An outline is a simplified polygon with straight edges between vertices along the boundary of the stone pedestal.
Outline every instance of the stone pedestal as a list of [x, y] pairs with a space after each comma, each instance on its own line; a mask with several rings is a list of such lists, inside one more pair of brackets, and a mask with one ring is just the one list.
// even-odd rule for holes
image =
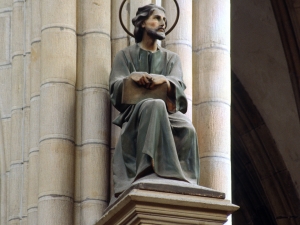
[[96, 225], [151, 225], [155, 224], [172, 225], [176, 224], [184, 225], [194, 224], [217, 225], [223, 224], [227, 221], [227, 217], [239, 208], [238, 206], [231, 204], [229, 200], [225, 200], [225, 194], [211, 189], [180, 181], [168, 180], [156, 177], [152, 175], [152, 177], [143, 179], [134, 184], [117, 199], [114, 203], [109, 206], [100, 220]]

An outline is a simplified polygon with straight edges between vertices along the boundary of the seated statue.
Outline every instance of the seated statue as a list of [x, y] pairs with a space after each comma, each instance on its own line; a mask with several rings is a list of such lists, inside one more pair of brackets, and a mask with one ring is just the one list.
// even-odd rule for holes
[[[132, 20], [135, 27], [134, 34], [136, 44], [119, 51], [115, 58], [110, 76], [110, 85], [109, 83], [111, 102], [121, 114], [112, 122], [122, 128], [120, 137], [117, 144], [113, 158], [113, 176], [115, 197], [124, 191], [129, 188], [131, 184], [140, 178], [152, 173], [164, 178], [185, 181], [191, 183], [198, 184], [199, 178], [199, 164], [197, 135], [191, 122], [184, 114], [187, 110], [187, 101], [184, 91], [185, 87], [180, 60], [178, 55], [157, 45], [157, 40], [163, 40], [165, 37], [165, 31], [167, 24], [164, 8], [151, 4], [139, 8], [135, 16]], [[160, 85], [167, 85], [166, 92], [167, 97], [165, 101], [158, 99], [149, 98], [143, 99], [135, 104], [127, 104], [122, 102], [123, 84], [125, 79], [132, 79], [135, 83], [144, 88], [151, 90]]]

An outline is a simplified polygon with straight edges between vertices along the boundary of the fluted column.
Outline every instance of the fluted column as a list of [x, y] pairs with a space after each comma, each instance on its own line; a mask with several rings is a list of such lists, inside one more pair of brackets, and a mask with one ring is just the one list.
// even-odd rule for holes
[[75, 124], [76, 128], [75, 133], [75, 177], [74, 208], [74, 225], [81, 225], [81, 216], [82, 218], [81, 209], [81, 203], [82, 205], [81, 196], [81, 170], [82, 144], [82, 115], [83, 107], [82, 103], [83, 81], [83, 51], [84, 45], [83, 47], [82, 37], [78, 35], [79, 31], [81, 30], [82, 24], [82, 18], [83, 8], [81, 7], [82, 3], [82, 0], [77, 0], [77, 69], [76, 74], [77, 72], [76, 85], [76, 120]]
[[40, 83], [41, 72], [40, 68], [41, 48], [41, 27], [40, 4], [40, 0], [31, 0], [31, 28], [30, 37], [31, 51], [30, 58], [31, 56], [30, 73], [30, 130], [29, 153], [28, 180], [31, 182], [28, 182], [28, 198], [27, 207], [28, 225], [38, 225], [38, 214], [37, 210], [38, 202], [38, 177], [39, 155], [39, 121], [40, 99]]
[[[112, 56], [112, 60], [113, 60], [115, 56], [119, 51], [128, 46], [128, 36], [121, 26], [119, 20], [119, 9], [122, 2], [122, 0], [114, 0], [116, 1], [112, 1], [111, 18], [111, 42]], [[123, 8], [122, 15], [123, 21], [125, 25], [129, 19], [129, 12], [128, 10], [129, 2], [130, 1], [126, 2]]]
[[[75, 146], [76, 144], [75, 153], [75, 174], [74, 207], [74, 225], [81, 225], [81, 203], [82, 205], [81, 196], [81, 168], [82, 146], [82, 93], [82, 79], [80, 81], [79, 76], [82, 78], [81, 65], [80, 60], [78, 60], [77, 67], [77, 73], [76, 94], [76, 120], [75, 124], [76, 128], [75, 135]], [[77, 48], [78, 54], [82, 49], [82, 42], [78, 41]], [[78, 59], [81, 59], [79, 56]]]
[[[7, 214], [6, 209], [7, 205], [6, 186], [6, 173], [5, 154], [4, 143], [3, 134], [2, 121], [0, 121], [0, 223], [2, 224], [6, 224], [7, 221], [6, 216]], [[0, 113], [1, 116], [1, 111]]]
[[92, 2], [81, 0], [78, 6], [78, 46], [81, 46], [78, 50], [78, 82], [82, 82], [82, 85], [77, 85], [77, 90], [78, 96], [82, 95], [82, 109], [78, 108], [82, 120], [81, 125], [81, 146], [81, 159], [76, 161], [76, 163], [81, 163], [81, 171], [80, 184], [81, 224], [87, 225], [96, 223], [100, 218], [104, 209], [108, 206], [109, 192], [109, 166], [110, 115], [110, 106], [108, 88], [108, 83], [111, 66], [111, 52], [110, 29], [111, 7], [111, 2], [106, 0], [100, 0]]
[[[181, 60], [182, 67], [183, 73], [183, 78], [187, 88], [186, 87], [185, 93], [188, 100], [188, 110], [186, 114], [192, 121], [192, 0], [177, 0], [180, 8], [180, 18], [175, 29], [167, 36], [164, 42], [164, 47], [178, 54]], [[174, 1], [167, 0], [163, 0], [162, 5], [165, 9], [168, 22], [168, 26], [167, 30], [172, 26], [176, 18], [177, 13], [176, 8]]]
[[31, 19], [31, 0], [26, 0], [24, 9], [25, 7], [24, 18], [25, 26], [24, 33], [25, 31], [24, 56], [24, 79], [23, 102], [23, 123], [22, 148], [23, 156], [22, 191], [22, 216], [21, 225], [28, 225], [27, 207], [28, 199], [28, 180], [29, 182], [28, 175], [29, 158], [30, 140], [30, 73], [31, 51]]
[[[0, 219], [1, 224], [8, 224], [9, 210], [8, 205], [9, 207], [10, 187], [10, 158], [11, 140], [10, 135], [11, 137], [11, 115], [10, 111], [11, 107], [11, 65], [4, 69], [0, 69], [0, 74], [1, 84], [3, 81], [3, 91], [5, 94], [1, 94], [2, 98], [2, 102], [1, 116], [3, 145], [4, 155], [4, 162], [1, 168], [5, 166], [5, 170], [3, 176], [5, 175], [1, 181], [1, 189], [2, 195], [1, 200], [5, 206], [1, 208], [1, 221]], [[8, 100], [6, 106], [3, 103], [4, 99]]]
[[24, 60], [23, 56], [24, 50], [24, 1], [13, 1], [12, 22], [12, 93], [11, 126], [11, 130], [10, 173], [10, 184], [9, 188], [10, 192], [9, 203], [9, 216], [8, 218], [9, 224], [19, 224], [21, 219], [21, 210], [20, 208], [22, 200], [22, 186], [23, 164], [22, 139], [23, 128], [23, 103], [24, 81]]
[[226, 193], [226, 198], [231, 200], [231, 163], [230, 152], [231, 148], [230, 143], [230, 107], [231, 101], [230, 58], [230, 0], [201, 0], [203, 1], [194, 0], [193, 3], [193, 120], [198, 134], [200, 154], [200, 184]]
[[39, 152], [39, 177], [38, 224], [49, 225], [58, 224], [73, 225], [73, 212], [74, 182], [75, 168], [74, 170], [75, 152], [75, 93], [76, 71], [76, 0], [51, 0], [53, 1], [42, 0], [41, 5], [42, 26], [41, 43], [41, 71], [40, 102], [40, 129]]
[[82, 205], [81, 196], [81, 176], [82, 178], [81, 169], [82, 165], [81, 161], [82, 155], [82, 115], [83, 107], [82, 103], [83, 87], [83, 47], [82, 37], [78, 35], [78, 33], [81, 29], [82, 25], [82, 14], [83, 10], [81, 6], [83, 0], [77, 0], [77, 59], [76, 91], [76, 117], [75, 128], [76, 126], [75, 135], [75, 177], [74, 208], [74, 225], [81, 225], [81, 216], [82, 218], [81, 209], [81, 203]]
[[9, 182], [10, 160], [10, 146], [11, 124], [11, 50], [10, 46], [11, 40], [11, 20], [12, 4], [12, 0], [0, 0], [0, 37], [1, 41], [0, 50], [0, 171], [1, 178], [0, 185], [0, 197], [1, 201], [0, 212], [0, 224], [7, 224], [9, 209], [8, 211], [9, 195]]

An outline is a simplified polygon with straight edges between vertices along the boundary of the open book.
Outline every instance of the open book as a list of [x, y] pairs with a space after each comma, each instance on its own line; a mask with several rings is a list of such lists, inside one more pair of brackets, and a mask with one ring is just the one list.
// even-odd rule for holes
[[130, 78], [125, 78], [123, 81], [122, 102], [124, 104], [135, 104], [142, 100], [147, 98], [160, 99], [164, 100], [166, 103], [167, 99], [167, 85], [166, 83], [156, 86], [152, 90], [144, 88], [143, 86], [140, 86], [134, 81]]

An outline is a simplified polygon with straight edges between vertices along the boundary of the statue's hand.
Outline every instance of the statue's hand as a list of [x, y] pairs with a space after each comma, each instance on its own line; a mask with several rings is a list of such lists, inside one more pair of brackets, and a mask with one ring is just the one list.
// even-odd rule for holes
[[168, 90], [168, 94], [173, 90], [171, 90], [172, 88], [169, 81], [165, 76], [161, 75], [154, 74], [150, 74], [150, 75], [152, 79], [152, 81], [149, 87], [149, 89], [153, 89], [155, 86], [160, 85], [164, 83], [167, 83]]
[[144, 86], [145, 88], [149, 88], [151, 84], [153, 79], [152, 78], [148, 73], [144, 72], [133, 72], [132, 74], [131, 72], [130, 78], [134, 81], [141, 86]]

